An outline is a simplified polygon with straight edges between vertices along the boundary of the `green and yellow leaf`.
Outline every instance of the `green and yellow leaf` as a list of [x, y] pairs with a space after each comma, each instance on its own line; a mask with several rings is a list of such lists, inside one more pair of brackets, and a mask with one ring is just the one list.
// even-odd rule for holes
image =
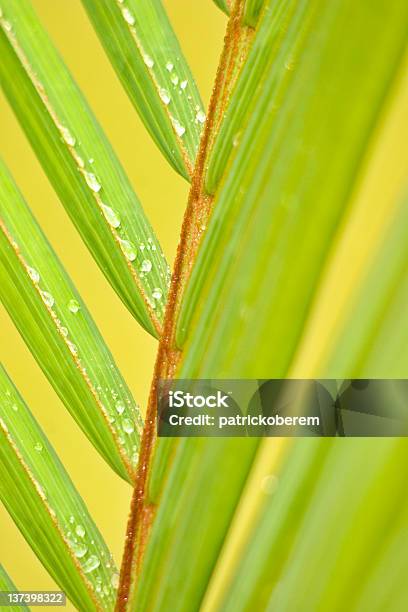
[[0, 481], [0, 496], [7, 510], [31, 547], [49, 573], [78, 609], [91, 612], [96, 609], [113, 610], [115, 601], [118, 576], [113, 559], [101, 535], [89, 514], [85, 505], [52, 447], [4, 370], [0, 368], [0, 409], [2, 477]]
[[[4, 568], [0, 562], [0, 591], [17, 591], [16, 587]], [[1, 606], [3, 611], [4, 610], [7, 612], [14, 612], [25, 611], [29, 609], [24, 605], [14, 605], [12, 606]]]
[[116, 472], [131, 483], [137, 462], [142, 422], [139, 410], [89, 312], [24, 201], [4, 166], [0, 162], [1, 258], [0, 262], [1, 298], [13, 321], [48, 379], [69, 411], [95, 447]]
[[195, 82], [164, 9], [161, 0], [127, 0], [125, 4], [119, 0], [82, 0], [101, 42], [129, 97], [151, 135], [162, 152], [174, 168], [187, 179], [191, 177], [205, 117], [202, 103]]
[[168, 270], [161, 248], [120, 163], [82, 95], [27, 0], [3, 0], [0, 27], [1, 80], [6, 95], [31, 144], [61, 201], [104, 274], [125, 304], [145, 329], [157, 337], [160, 333], [168, 282]]

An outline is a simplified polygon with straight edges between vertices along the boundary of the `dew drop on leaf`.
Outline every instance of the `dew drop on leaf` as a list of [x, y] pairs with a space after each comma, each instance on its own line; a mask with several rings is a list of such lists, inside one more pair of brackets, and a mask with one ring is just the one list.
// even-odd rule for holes
[[168, 105], [170, 103], [171, 99], [171, 98], [168, 91], [165, 89], [161, 88], [159, 91], [159, 94], [161, 99], [165, 105]]
[[160, 300], [162, 297], [162, 290], [159, 288], [154, 288], [152, 293], [152, 297], [157, 300]]
[[122, 11], [123, 16], [125, 20], [129, 25], [133, 25], [135, 23], [135, 19], [131, 12], [127, 8], [123, 8]]
[[82, 569], [84, 573], [89, 573], [93, 571], [99, 567], [100, 565], [100, 561], [96, 555], [91, 555], [85, 562], [82, 566]]
[[41, 296], [45, 304], [51, 309], [54, 304], [54, 299], [52, 295], [49, 292], [45, 291], [41, 291]]
[[152, 268], [152, 264], [151, 261], [146, 259], [147, 260], [143, 260], [141, 266], [141, 271], [146, 272], [150, 272]]
[[125, 408], [124, 402], [121, 400], [117, 400], [115, 404], [116, 409], [119, 414], [121, 414], [124, 412]]
[[80, 305], [77, 300], [73, 299], [71, 299], [68, 303], [68, 308], [71, 313], [76, 314], [80, 309]]
[[130, 435], [131, 434], [134, 432], [134, 427], [132, 421], [129, 419], [123, 419], [122, 423], [122, 427], [125, 432]]
[[121, 239], [120, 242], [121, 247], [124, 254], [126, 258], [130, 261], [134, 261], [136, 258], [136, 253], [135, 249], [133, 245], [130, 241]]
[[88, 172], [84, 172], [85, 179], [88, 185], [92, 191], [96, 192], [96, 193], [100, 191], [101, 187], [101, 186], [96, 177], [95, 174]]
[[116, 212], [110, 207], [104, 204], [101, 204], [102, 210], [105, 218], [109, 225], [114, 228], [118, 228], [120, 225], [120, 219]]
[[38, 283], [40, 279], [40, 277], [39, 273], [35, 269], [31, 267], [27, 267], [27, 270], [29, 275], [31, 279], [34, 283]]
[[[88, 550], [87, 546], [83, 543], [81, 542], [77, 543], [72, 541], [69, 541], [70, 546], [72, 550], [77, 558], [81, 558], [85, 556], [88, 551]], [[89, 559], [84, 563], [86, 564]]]
[[196, 119], [199, 123], [203, 124], [205, 121], [206, 117], [205, 113], [201, 110], [199, 110], [196, 114]]
[[75, 138], [70, 132], [68, 128], [62, 126], [61, 131], [64, 140], [68, 145], [73, 146], [74, 146], [76, 142]]

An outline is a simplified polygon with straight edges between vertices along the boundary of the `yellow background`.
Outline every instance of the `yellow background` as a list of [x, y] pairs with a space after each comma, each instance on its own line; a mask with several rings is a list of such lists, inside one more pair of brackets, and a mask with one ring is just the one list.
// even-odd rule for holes
[[[174, 256], [188, 189], [187, 183], [172, 170], [149, 137], [127, 98], [96, 37], [79, 0], [32, 0], [35, 8], [111, 141], [156, 231], [170, 262]], [[0, 97], [1, 128], [2, 140], [0, 152], [41, 226], [83, 297], [112, 352], [136, 399], [145, 406], [157, 343], [138, 326], [106, 281], [83, 244], [43, 172], [4, 97]], [[131, 493], [130, 487], [114, 474], [99, 456], [76, 425], [50, 386], [5, 312], [0, 309], [2, 357], [6, 368], [62, 460], [119, 564]], [[165, 0], [165, 5], [198, 84], [204, 101], [208, 101], [224, 34], [225, 17], [210, 0]], [[44, 590], [57, 588], [35, 556], [4, 509], [0, 505], [0, 535], [1, 561], [19, 589]]]

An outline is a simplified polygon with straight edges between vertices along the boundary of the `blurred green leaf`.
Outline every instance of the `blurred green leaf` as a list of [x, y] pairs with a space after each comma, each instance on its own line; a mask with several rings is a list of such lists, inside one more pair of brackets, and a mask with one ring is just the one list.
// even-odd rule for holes
[[[363, 173], [366, 154], [385, 107], [389, 102], [406, 47], [408, 8], [398, 2], [337, 0], [307, 2], [287, 5], [284, 10], [272, 0], [266, 4], [257, 35], [271, 10], [277, 20], [275, 34], [269, 40], [274, 61], [263, 63], [261, 86], [255, 91], [237, 150], [216, 193], [213, 213], [184, 297], [178, 332], [178, 344], [184, 351], [176, 378], [277, 378], [287, 375], [336, 232], [351, 201], [351, 195]], [[202, 558], [213, 572], [226, 531], [223, 516], [234, 511], [254, 458], [253, 440], [237, 440], [232, 452], [229, 440], [191, 439], [180, 442], [160, 442], [151, 480], [155, 500], [161, 500], [133, 604], [149, 611], [175, 607], [178, 612], [201, 606], [208, 583], [208, 574], [199, 566]], [[319, 520], [310, 514], [314, 531], [296, 532], [306, 543], [296, 558], [281, 601], [277, 590], [274, 610], [298, 609], [301, 605], [297, 584], [304, 596], [310, 584], [312, 566], [315, 589], [331, 585], [331, 575], [319, 582], [323, 550], [334, 532], [333, 563], [340, 537], [362, 513], [389, 486], [390, 501], [384, 504], [383, 526], [396, 510], [400, 499], [402, 473], [391, 479], [404, 455], [403, 443], [394, 440], [382, 443], [377, 457], [373, 440], [363, 446], [349, 440], [347, 449], [338, 442], [323, 460], [330, 441], [295, 441], [296, 447], [305, 444], [308, 466], [305, 499], [299, 499], [299, 519], [312, 502]], [[246, 549], [239, 552], [255, 572], [273, 573], [275, 556], [289, 550], [290, 529], [278, 520], [269, 529], [275, 528], [280, 547], [258, 557]], [[398, 274], [388, 283], [387, 274], [399, 266], [404, 257], [399, 240], [398, 257], [389, 256], [393, 264], [385, 268], [381, 290], [388, 293]], [[349, 496], [351, 501], [342, 532], [336, 537], [336, 523], [327, 512], [328, 504], [339, 521]], [[270, 609], [252, 604], [250, 599], [234, 597], [239, 609]], [[313, 477], [321, 464], [324, 482], [315, 498]], [[368, 521], [363, 536], [366, 542], [373, 538], [373, 522]], [[315, 551], [316, 529], [320, 523], [325, 534]], [[206, 526], [207, 514], [218, 517], [215, 529]], [[194, 486], [186, 482], [187, 464], [195, 475]], [[160, 455], [175, 456], [164, 471]], [[253, 591], [258, 601], [267, 596], [258, 585]], [[266, 550], [270, 542], [265, 534], [258, 539]], [[172, 567], [172, 585], [163, 582]], [[148, 609], [148, 587], [155, 598]], [[310, 611], [318, 608], [312, 592]], [[352, 475], [357, 464], [362, 482]], [[207, 485], [216, 477], [217, 492]], [[279, 518], [288, 520], [289, 505]], [[245, 590], [241, 573], [236, 585]], [[234, 469], [228, 468], [231, 457], [237, 462]], [[277, 35], [281, 27], [290, 40]], [[376, 300], [391, 298], [380, 292]], [[394, 351], [394, 366], [400, 354]], [[301, 477], [297, 468], [292, 477]], [[303, 567], [308, 580], [301, 575]]]
[[[297, 62], [290, 66], [290, 79], [277, 86], [273, 66], [261, 90], [236, 155], [214, 203], [214, 210], [187, 288], [178, 328], [178, 344], [185, 347], [185, 360], [181, 375], [187, 378], [240, 377], [284, 376], [298, 342], [335, 231], [341, 220], [362, 166], [368, 142], [382, 111], [386, 94], [399, 68], [405, 48], [405, 30], [408, 19], [408, 8], [403, 10], [396, 0], [387, 6], [379, 0], [375, 10], [365, 2], [352, 7], [346, 2], [322, 3], [318, 0], [308, 4], [311, 15]], [[346, 42], [342, 33], [351, 16], [352, 20]], [[364, 23], [365, 39], [359, 36]]]
[[[247, 543], [231, 584], [225, 585], [224, 598], [218, 602], [218, 610], [240, 612], [247, 609], [304, 610], [331, 610], [352, 607], [371, 568], [380, 556], [379, 537], [382, 546], [399, 531], [401, 518], [407, 519], [407, 503], [403, 488], [404, 475], [399, 466], [407, 464], [408, 448], [404, 440], [395, 439], [373, 440], [345, 440], [335, 443], [329, 440], [297, 439], [273, 492], [264, 496], [264, 506], [248, 537]], [[402, 539], [395, 556], [407, 559], [407, 553]], [[360, 477], [351, 477], [357, 465]]]
[[[17, 591], [17, 589], [1, 563], [0, 564], [0, 591]], [[14, 612], [24, 611], [28, 610], [27, 606], [23, 605], [15, 605], [11, 606], [1, 606], [2, 610]]]
[[106, 0], [82, 0], [101, 42], [129, 97], [146, 127], [164, 155], [175, 169], [186, 178], [191, 177], [198, 148], [205, 115], [200, 97], [192, 75], [164, 9], [160, 0], [127, 0], [125, 4], [118, 1]]
[[279, 90], [283, 92], [293, 76], [290, 68], [299, 57], [304, 39], [308, 32], [308, 25], [313, 15], [315, 5], [304, 0], [279, 0], [272, 3], [266, 3], [266, 9], [263, 13], [247, 59], [238, 78], [237, 83], [228, 105], [228, 111], [224, 117], [210, 154], [206, 172], [206, 188], [211, 193], [215, 193], [229, 160], [235, 156], [240, 144], [244, 129], [255, 109], [264, 87], [266, 78], [271, 85], [271, 96]]
[[[130, 609], [139, 611], [172, 609], [189, 611], [198, 609], [203, 593], [203, 587], [209, 580], [235, 509], [258, 443], [256, 438], [243, 440], [230, 438], [221, 439], [187, 438], [172, 441], [175, 455], [171, 472], [168, 477], [149, 542], [141, 574], [130, 600]], [[169, 566], [173, 568], [171, 581], [166, 578]], [[186, 577], [184, 562], [188, 559], [188, 581]]]
[[153, 335], [159, 335], [168, 285], [168, 270], [160, 247], [125, 174], [109, 143], [64, 64], [38, 20], [27, 0], [3, 0], [0, 22], [0, 51], [2, 58], [0, 72], [4, 91], [49, 179], [79, 232], [110, 283], [137, 320]]
[[117, 473], [131, 482], [137, 461], [142, 422], [139, 410], [106, 345], [82, 300], [35, 220], [4, 166], [0, 162], [1, 257], [0, 264], [0, 292], [2, 300], [16, 326], [48, 379], [72, 415], [99, 452]]
[[112, 557], [85, 505], [53, 449], [6, 373], [1, 366], [0, 371], [0, 409], [2, 476], [0, 483], [0, 496], [9, 513], [31, 547], [46, 569], [79, 610], [93, 611], [97, 609], [113, 610], [118, 576]]

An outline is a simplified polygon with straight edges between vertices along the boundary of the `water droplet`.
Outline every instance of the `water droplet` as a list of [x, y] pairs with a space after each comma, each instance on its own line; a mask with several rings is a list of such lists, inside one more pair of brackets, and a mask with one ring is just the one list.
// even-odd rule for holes
[[118, 400], [115, 402], [115, 406], [118, 413], [121, 414], [124, 412], [125, 408], [124, 402], [122, 400]]
[[[81, 558], [85, 556], [88, 551], [88, 549], [85, 543], [81, 542], [76, 542], [69, 540], [69, 544], [72, 550], [77, 558]], [[86, 560], [85, 565], [87, 562]]]
[[134, 427], [132, 421], [129, 419], [123, 419], [122, 423], [122, 427], [125, 432], [130, 435], [131, 434], [134, 432]]
[[206, 118], [206, 117], [205, 113], [201, 110], [199, 110], [196, 114], [196, 119], [198, 122], [203, 124], [205, 122]]
[[120, 219], [113, 209], [106, 205], [102, 203], [101, 205], [104, 216], [109, 225], [113, 227], [114, 228], [116, 228], [120, 226]]
[[129, 261], [133, 261], [135, 260], [137, 255], [135, 249], [133, 245], [130, 241], [120, 239], [120, 244], [123, 252], [125, 256]]
[[100, 565], [100, 561], [96, 555], [91, 555], [85, 562], [82, 566], [82, 569], [84, 573], [89, 573], [93, 571], [99, 567]]
[[174, 74], [171, 77], [171, 82], [176, 86], [178, 84], [179, 80], [178, 76]]
[[141, 271], [144, 272], [150, 272], [152, 268], [152, 264], [150, 260], [146, 259], [147, 260], [143, 260], [141, 266]]
[[159, 90], [159, 94], [161, 99], [165, 105], [168, 105], [170, 103], [171, 99], [171, 98], [167, 90], [162, 88]]
[[6, 31], [10, 31], [12, 30], [12, 26], [11, 26], [10, 22], [9, 22], [5, 20], [4, 22], [3, 20], [3, 25]]
[[34, 446], [34, 448], [37, 452], [41, 452], [43, 450], [43, 446], [41, 442], [37, 442]]
[[119, 574], [117, 573], [113, 573], [111, 577], [111, 584], [114, 589], [117, 589], [119, 585]]
[[96, 192], [96, 193], [100, 191], [101, 187], [101, 186], [96, 177], [95, 174], [88, 172], [84, 172], [85, 179], [88, 185], [92, 191]]
[[128, 8], [123, 8], [122, 11], [123, 16], [125, 20], [128, 24], [132, 25], [135, 23], [135, 19], [134, 17]]
[[44, 488], [36, 481], [34, 481], [34, 483], [35, 487], [41, 498], [41, 499], [46, 500], [46, 492]]
[[78, 351], [76, 345], [70, 341], [68, 339], [67, 344], [68, 346], [70, 351], [73, 355], [77, 355]]
[[60, 331], [63, 336], [66, 337], [68, 336], [68, 332], [69, 333], [67, 328], [62, 326], [61, 328], [60, 326]]
[[85, 533], [86, 533], [84, 527], [81, 525], [77, 525], [75, 529], [76, 534], [80, 537], [84, 537]]
[[152, 68], [154, 65], [154, 61], [148, 54], [144, 54], [143, 57], [144, 62], [145, 64], [148, 68]]
[[171, 117], [171, 120], [174, 128], [178, 136], [181, 137], [184, 135], [186, 130], [185, 130], [184, 126], [181, 125], [178, 120], [173, 117]]
[[45, 291], [41, 291], [41, 296], [45, 304], [51, 309], [54, 304], [54, 299], [52, 295], [49, 292]]
[[68, 145], [73, 146], [75, 145], [76, 141], [75, 137], [71, 134], [68, 128], [64, 127], [62, 127], [61, 130], [62, 135], [64, 140]]
[[40, 279], [40, 276], [38, 272], [33, 268], [28, 266], [27, 269], [28, 273], [30, 277], [34, 283], [38, 283]]
[[71, 313], [76, 314], [80, 309], [80, 305], [77, 300], [73, 299], [71, 299], [68, 303], [68, 308]]
[[166, 69], [170, 72], [172, 71], [174, 67], [173, 63], [171, 63], [170, 61], [166, 63]]
[[69, 522], [72, 524], [76, 521], [75, 520], [74, 516], [71, 515], [69, 518]]
[[160, 300], [162, 297], [162, 290], [159, 288], [154, 288], [152, 293], [152, 297], [157, 300]]
[[275, 475], [271, 474], [264, 477], [261, 482], [261, 490], [265, 493], [269, 495], [273, 494], [276, 490], [278, 485], [278, 477]]
[[187, 86], [188, 82], [187, 80], [183, 80], [180, 84], [180, 88], [183, 90], [185, 90]]
[[110, 591], [108, 586], [107, 588], [106, 584], [103, 588], [103, 592], [105, 595], [109, 595]]
[[17, 404], [13, 403], [12, 405], [12, 409], [17, 412], [18, 411], [18, 407]]

